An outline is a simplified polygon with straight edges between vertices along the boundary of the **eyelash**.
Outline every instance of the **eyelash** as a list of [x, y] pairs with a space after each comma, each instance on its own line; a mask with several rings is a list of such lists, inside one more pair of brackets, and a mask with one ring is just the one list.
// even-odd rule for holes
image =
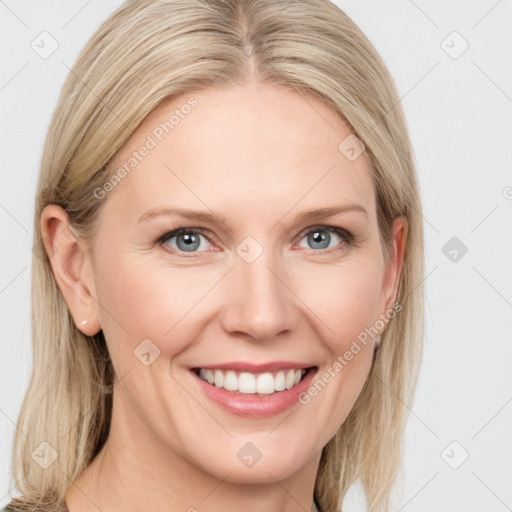
[[[354, 246], [357, 241], [352, 233], [344, 229], [333, 226], [313, 226], [300, 233], [299, 237], [299, 241], [312, 232], [319, 231], [330, 231], [334, 233], [344, 240], [347, 247]], [[211, 243], [207, 235], [207, 231], [201, 228], [180, 228], [168, 232], [158, 238], [155, 243], [164, 246], [165, 242], [179, 235], [187, 233], [197, 233], [203, 236]], [[309, 249], [313, 253], [324, 253], [328, 254], [341, 249], [341, 247], [338, 246], [327, 249], [319, 250]], [[188, 253], [182, 251], [177, 251], [167, 246], [164, 250], [181, 256]], [[197, 253], [191, 253], [187, 256], [182, 256], [187, 258], [194, 257], [198, 257], [202, 252]]]

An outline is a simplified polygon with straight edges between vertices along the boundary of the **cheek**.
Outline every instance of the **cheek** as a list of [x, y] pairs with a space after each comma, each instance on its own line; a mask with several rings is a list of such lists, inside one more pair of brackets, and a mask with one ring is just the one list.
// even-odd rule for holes
[[106, 254], [98, 273], [98, 297], [101, 304], [100, 311], [102, 328], [114, 352], [120, 342], [125, 348], [128, 344], [133, 350], [145, 339], [153, 340], [163, 355], [171, 356], [175, 355], [185, 348], [193, 332], [194, 309], [209, 290], [214, 286], [219, 277], [213, 272], [200, 274], [191, 267], [173, 268], [163, 259], [156, 262], [149, 256], [133, 253], [119, 255], [112, 253], [109, 259]]
[[325, 349], [323, 363], [308, 389], [300, 398], [303, 409], [304, 418], [314, 418], [319, 426], [318, 438], [321, 446], [326, 444], [344, 422], [355, 404], [368, 376], [372, 361], [374, 342], [369, 332], [379, 317], [378, 309], [382, 278], [379, 259], [367, 254], [366, 258], [360, 257], [345, 261], [343, 265], [318, 267], [309, 277], [309, 286], [301, 288], [302, 298], [315, 315], [315, 331], [322, 333], [321, 341]]
[[370, 257], [348, 260], [341, 265], [324, 265], [311, 270], [309, 277], [307, 272], [301, 272], [301, 285], [297, 288], [300, 296], [325, 327], [321, 330], [326, 333], [326, 341], [329, 340], [331, 350], [338, 353], [345, 349], [345, 345], [358, 336], [366, 328], [370, 328], [379, 317], [379, 305], [382, 281], [380, 262], [378, 258]]

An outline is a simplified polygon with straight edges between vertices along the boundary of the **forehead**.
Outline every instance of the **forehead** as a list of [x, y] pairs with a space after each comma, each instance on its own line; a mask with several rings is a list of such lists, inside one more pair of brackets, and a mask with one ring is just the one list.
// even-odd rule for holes
[[357, 201], [371, 211], [374, 206], [374, 188], [368, 163], [364, 155], [351, 162], [340, 150], [338, 145], [351, 134], [345, 123], [328, 105], [316, 97], [274, 85], [253, 84], [246, 86], [211, 87], [201, 92], [181, 95], [163, 102], [146, 118], [115, 157], [112, 167], [129, 169], [128, 173], [116, 187], [109, 200], [135, 215], [148, 208], [158, 206], [188, 205], [192, 208], [208, 208], [226, 213], [232, 209], [255, 213], [263, 208], [290, 210], [296, 204], [298, 209]]

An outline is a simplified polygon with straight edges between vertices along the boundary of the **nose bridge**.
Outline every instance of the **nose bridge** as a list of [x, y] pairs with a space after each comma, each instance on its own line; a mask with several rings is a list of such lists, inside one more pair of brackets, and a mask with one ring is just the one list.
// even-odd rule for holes
[[[275, 256], [274, 252], [269, 249], [261, 252], [253, 261], [243, 256], [237, 256], [232, 274], [233, 284], [233, 293], [225, 317], [225, 328], [230, 331], [244, 332], [256, 339], [263, 339], [275, 337], [281, 332], [292, 328], [294, 318], [293, 295], [287, 286], [282, 264]], [[242, 242], [241, 247], [245, 248]]]

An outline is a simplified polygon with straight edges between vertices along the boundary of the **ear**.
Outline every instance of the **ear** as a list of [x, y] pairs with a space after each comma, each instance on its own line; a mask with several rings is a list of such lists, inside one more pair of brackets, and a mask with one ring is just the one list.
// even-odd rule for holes
[[63, 296], [76, 325], [80, 331], [89, 336], [96, 334], [101, 328], [99, 317], [90, 256], [86, 245], [78, 239], [69, 223], [68, 213], [60, 206], [52, 204], [44, 208], [41, 215], [41, 231], [43, 243], [50, 262], [56, 283]]
[[385, 273], [382, 288], [382, 295], [381, 313], [385, 315], [386, 311], [391, 309], [395, 301], [398, 289], [398, 285], [403, 263], [405, 250], [408, 225], [406, 218], [402, 216], [396, 218], [393, 224], [391, 241], [389, 249], [389, 256], [385, 264]]

